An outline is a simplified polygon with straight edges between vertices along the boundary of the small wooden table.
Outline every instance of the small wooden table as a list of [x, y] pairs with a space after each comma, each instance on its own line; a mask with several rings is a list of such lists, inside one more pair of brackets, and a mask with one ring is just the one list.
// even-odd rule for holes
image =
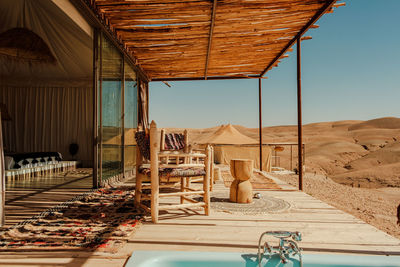
[[253, 198], [252, 186], [249, 180], [253, 173], [253, 160], [247, 159], [232, 159], [230, 163], [230, 171], [232, 176], [235, 180], [232, 183], [230, 189], [230, 201], [238, 203], [251, 203]]

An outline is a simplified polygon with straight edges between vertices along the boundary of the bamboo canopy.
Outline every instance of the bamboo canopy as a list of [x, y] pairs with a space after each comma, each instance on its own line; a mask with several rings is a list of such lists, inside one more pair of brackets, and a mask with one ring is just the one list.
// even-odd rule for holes
[[[262, 76], [271, 68], [277, 65], [278, 61], [303, 33], [310, 28], [317, 28], [313, 25], [324, 13], [331, 12], [337, 0], [189, 0], [185, 1], [167, 0], [92, 0], [86, 2], [89, 6], [117, 37], [134, 58], [135, 61], [147, 75], [149, 79], [154, 81], [207, 79], [226, 78], [254, 78]], [[345, 3], [338, 3], [337, 7]]]

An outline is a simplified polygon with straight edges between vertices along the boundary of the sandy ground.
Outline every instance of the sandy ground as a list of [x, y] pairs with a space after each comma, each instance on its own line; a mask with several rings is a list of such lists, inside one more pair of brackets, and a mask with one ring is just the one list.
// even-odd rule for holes
[[[321, 200], [335, 207], [351, 214], [387, 233], [400, 239], [400, 227], [397, 223], [397, 218], [396, 216], [398, 203], [400, 203], [400, 188], [383, 188], [375, 189], [351, 187], [334, 182], [333, 180], [324, 175], [318, 175], [307, 173], [304, 178], [303, 186], [305, 192], [316, 198]], [[298, 187], [298, 176], [293, 174], [272, 174], [276, 177], [294, 186]]]

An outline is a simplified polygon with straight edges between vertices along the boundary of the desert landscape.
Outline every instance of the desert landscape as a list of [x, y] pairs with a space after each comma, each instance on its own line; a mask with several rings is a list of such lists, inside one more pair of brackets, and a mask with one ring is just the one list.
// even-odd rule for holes
[[[309, 194], [353, 215], [396, 237], [400, 238], [400, 228], [397, 224], [396, 214], [400, 199], [400, 118], [386, 117], [366, 121], [352, 120], [315, 123], [304, 125], [303, 132], [305, 147], [305, 168], [304, 191]], [[263, 128], [263, 143], [297, 143], [297, 126], [292, 126], [276, 126]], [[204, 129], [189, 129], [190, 142], [195, 142], [213, 134], [222, 126]], [[283, 151], [276, 154], [280, 159], [280, 167], [290, 170], [290, 149], [287, 145]], [[258, 141], [258, 128], [248, 128], [238, 125], [231, 126], [244, 135]], [[297, 174], [275, 174], [276, 177], [293, 185], [297, 185]], [[297, 148], [293, 145], [293, 169], [297, 168], [296, 163]]]

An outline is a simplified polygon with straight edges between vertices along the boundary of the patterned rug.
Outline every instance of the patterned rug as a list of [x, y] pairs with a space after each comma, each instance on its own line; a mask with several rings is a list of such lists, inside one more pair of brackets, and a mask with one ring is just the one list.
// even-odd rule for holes
[[[266, 177], [259, 173], [255, 171], [254, 170], [253, 175], [250, 179], [253, 189], [281, 189], [281, 187], [276, 184], [272, 179]], [[229, 188], [234, 179], [233, 178], [230, 173], [230, 171], [223, 170], [222, 172], [221, 170], [221, 175], [223, 178], [225, 186]]]
[[[235, 214], [252, 215], [260, 215], [272, 213], [281, 213], [286, 211], [290, 209], [291, 205], [287, 201], [280, 199], [267, 196], [268, 192], [261, 193], [261, 198], [257, 199], [253, 198], [253, 203], [234, 203], [229, 200], [229, 191], [225, 192], [212, 192], [210, 198], [211, 202], [210, 205], [213, 210], [223, 212]], [[196, 200], [200, 200], [203, 198], [199, 198]]]
[[122, 188], [100, 189], [89, 194], [82, 195], [66, 205], [45, 212], [40, 216], [0, 232], [0, 251], [14, 251], [27, 250], [31, 251], [42, 250], [79, 250], [84, 249], [101, 251], [115, 253], [121, 246], [125, 244], [129, 236], [133, 234], [140, 224], [142, 217], [141, 212], [135, 208], [133, 203], [134, 195], [134, 189], [126, 187]]

